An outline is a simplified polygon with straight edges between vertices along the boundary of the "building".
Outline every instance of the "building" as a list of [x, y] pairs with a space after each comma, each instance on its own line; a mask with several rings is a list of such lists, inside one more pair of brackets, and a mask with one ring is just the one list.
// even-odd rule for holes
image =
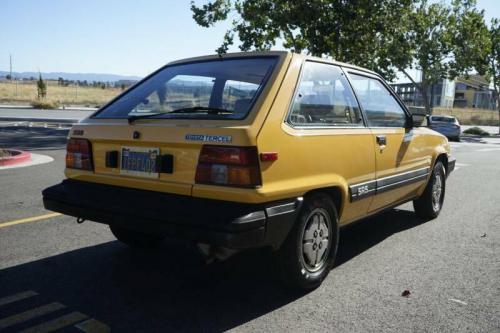
[[471, 108], [492, 109], [496, 109], [496, 100], [494, 90], [489, 88], [490, 84], [488, 80], [484, 77], [479, 75], [473, 75], [468, 78], [457, 78], [455, 85], [455, 96], [454, 107]]
[[[496, 100], [494, 90], [490, 88], [489, 82], [485, 77], [478, 75], [473, 75], [468, 78], [458, 78], [453, 81], [442, 79], [428, 88], [428, 96], [431, 102], [431, 107], [452, 108], [467, 108], [496, 109]], [[398, 83], [391, 85], [395, 91], [408, 106], [424, 106], [423, 99], [421, 95], [412, 83]]]
[[[455, 90], [455, 86], [454, 82], [446, 79], [443, 79], [428, 88], [428, 96], [431, 102], [431, 107], [436, 107], [451, 108], [454, 106]], [[391, 85], [395, 91], [408, 106], [424, 106], [423, 98], [419, 92], [412, 83], [400, 83]]]

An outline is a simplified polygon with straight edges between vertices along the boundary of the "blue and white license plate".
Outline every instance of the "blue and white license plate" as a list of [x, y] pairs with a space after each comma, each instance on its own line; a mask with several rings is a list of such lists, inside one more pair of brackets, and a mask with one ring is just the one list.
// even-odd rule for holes
[[159, 177], [159, 173], [157, 169], [157, 159], [160, 154], [160, 148], [131, 147], [121, 147], [120, 172], [121, 174], [153, 178]]

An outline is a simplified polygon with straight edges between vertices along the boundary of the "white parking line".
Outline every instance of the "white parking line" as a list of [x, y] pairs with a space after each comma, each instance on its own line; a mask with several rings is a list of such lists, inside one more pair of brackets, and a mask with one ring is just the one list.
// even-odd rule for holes
[[500, 151], [500, 148], [482, 148], [484, 149], [475, 150], [478, 152], [487, 152], [496, 151]]
[[[14, 328], [13, 326], [22, 324], [27, 322], [33, 320], [32, 326], [22, 331], [31, 333], [52, 332], [73, 325], [73, 330], [77, 329], [86, 333], [107, 333], [111, 331], [110, 327], [103, 323], [83, 313], [76, 311], [68, 313], [70, 311], [65, 305], [58, 302], [54, 302], [43, 305], [15, 314], [0, 319], [0, 331]], [[0, 306], [9, 304], [28, 299], [39, 295], [37, 292], [29, 290], [5, 297], [0, 298]], [[67, 309], [57, 317], [43, 322], [43, 316], [44, 316], [63, 309]], [[31, 303], [31, 300], [26, 301]]]
[[9, 296], [5, 297], [0, 299], [0, 306], [15, 302], [21, 300], [34, 296], [38, 295], [39, 294], [34, 291], [30, 291], [25, 291]]
[[109, 327], [101, 322], [96, 320], [92, 318], [92, 319], [87, 320], [76, 325], [74, 326], [83, 332], [88, 333], [107, 333], [111, 331]]
[[22, 333], [43, 333], [52, 332], [65, 327], [76, 323], [88, 318], [88, 316], [82, 313], [78, 312], [73, 312], [50, 321], [45, 322], [22, 331]]
[[0, 330], [4, 329], [8, 327], [30, 320], [34, 318], [39, 317], [58, 310], [65, 308], [66, 307], [62, 304], [55, 302], [31, 309], [27, 311], [7, 317], [0, 320]]

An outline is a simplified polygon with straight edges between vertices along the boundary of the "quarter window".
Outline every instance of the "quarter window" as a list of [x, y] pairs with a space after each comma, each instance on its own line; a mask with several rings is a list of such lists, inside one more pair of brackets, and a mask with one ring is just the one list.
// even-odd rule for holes
[[378, 127], [404, 127], [406, 123], [406, 113], [389, 91], [379, 80], [355, 74], [351, 74], [351, 82], [367, 118], [369, 126]]
[[362, 125], [362, 121], [361, 114], [353, 93], [345, 76], [339, 67], [327, 64], [312, 62], [305, 62], [298, 89], [296, 93], [290, 114], [288, 120], [289, 124], [300, 126], [358, 126]]

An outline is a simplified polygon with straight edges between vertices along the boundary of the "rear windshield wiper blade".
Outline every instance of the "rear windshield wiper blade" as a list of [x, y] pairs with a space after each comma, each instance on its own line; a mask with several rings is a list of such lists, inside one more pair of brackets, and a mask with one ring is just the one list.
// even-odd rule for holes
[[189, 113], [206, 112], [210, 114], [229, 113], [233, 113], [233, 111], [228, 109], [211, 107], [197, 106], [196, 107], [192, 107], [177, 109], [167, 113]]
[[183, 108], [174, 110], [169, 112], [154, 113], [150, 113], [142, 115], [132, 115], [127, 118], [129, 124], [133, 123], [136, 120], [141, 119], [156, 118], [173, 113], [192, 113], [205, 112], [209, 114], [230, 113], [234, 112], [231, 110], [220, 108], [205, 107], [201, 106], [197, 106], [195, 107]]
[[150, 114], [138, 115], [132, 115], [127, 118], [129, 124], [131, 124], [136, 120], [141, 119], [154, 118], [165, 114], [167, 113], [152, 113], [154, 114], [148, 113]]

